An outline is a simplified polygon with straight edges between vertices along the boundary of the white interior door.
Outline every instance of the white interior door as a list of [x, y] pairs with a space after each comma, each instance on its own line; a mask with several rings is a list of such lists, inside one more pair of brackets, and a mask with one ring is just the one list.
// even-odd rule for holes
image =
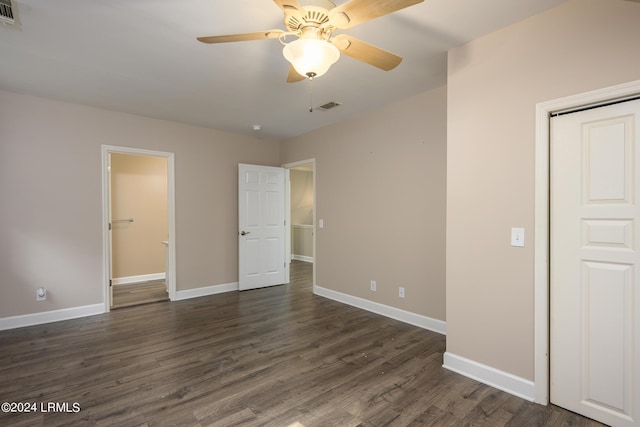
[[286, 282], [287, 263], [285, 257], [286, 244], [285, 223], [286, 170], [282, 168], [243, 164], [239, 165], [239, 290], [245, 290], [282, 284]]
[[640, 100], [622, 103], [552, 118], [551, 156], [550, 323], [550, 395], [552, 403], [613, 426], [640, 426], [640, 271], [639, 273], [640, 215]]

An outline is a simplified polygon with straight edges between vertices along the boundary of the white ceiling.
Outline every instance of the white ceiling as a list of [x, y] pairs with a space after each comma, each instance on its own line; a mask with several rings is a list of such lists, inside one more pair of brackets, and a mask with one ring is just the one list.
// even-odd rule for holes
[[277, 39], [210, 45], [195, 41], [197, 36], [251, 32], [284, 27], [282, 11], [270, 0], [17, 0], [19, 26], [0, 25], [0, 89], [57, 99], [152, 117], [188, 123], [238, 133], [253, 134], [253, 124], [262, 124], [261, 137], [280, 139], [293, 137], [446, 84], [446, 53], [448, 49], [561, 4], [567, 0], [431, 0], [343, 31], [405, 58], [396, 69], [386, 72], [343, 55], [327, 74], [313, 81], [313, 103], [315, 107], [332, 100], [343, 104], [334, 110], [309, 112], [310, 82], [285, 83], [289, 66], [282, 54], [282, 47]]

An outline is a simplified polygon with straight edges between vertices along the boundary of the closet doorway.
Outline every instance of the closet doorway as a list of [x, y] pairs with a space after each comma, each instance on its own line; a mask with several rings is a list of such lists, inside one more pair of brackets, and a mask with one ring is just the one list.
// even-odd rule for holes
[[103, 157], [105, 169], [104, 185], [106, 194], [104, 210], [106, 221], [105, 260], [107, 276], [106, 280], [105, 305], [109, 309], [126, 307], [171, 299], [175, 298], [175, 272], [171, 265], [175, 265], [173, 246], [173, 154], [117, 147], [103, 147]]
[[[551, 401], [562, 406], [561, 393], [569, 395], [556, 387], [560, 384], [579, 384], [578, 380], [553, 379], [555, 374], [562, 373], [563, 355], [572, 361], [572, 369], [579, 366], [581, 376], [580, 405], [589, 411], [586, 415], [613, 425], [636, 425], [640, 380], [639, 371], [628, 364], [637, 362], [640, 294], [634, 291], [632, 298], [627, 294], [638, 283], [633, 270], [637, 270], [637, 227], [621, 226], [625, 220], [637, 221], [637, 213], [619, 213], [619, 208], [637, 209], [637, 179], [631, 178], [640, 164], [637, 138], [627, 138], [635, 133], [626, 130], [638, 127], [639, 112], [610, 112], [609, 106], [627, 104], [640, 95], [640, 81], [635, 81], [536, 104], [535, 283], [535, 402], [546, 405]], [[563, 327], [573, 325], [583, 328], [568, 344], [583, 355], [568, 355], [562, 347]], [[563, 262], [565, 251], [563, 243], [573, 243], [573, 258]], [[564, 307], [563, 301], [579, 302], [580, 315], [575, 317], [576, 310]], [[554, 116], [566, 116], [570, 123], [568, 128], [555, 120]], [[572, 279], [564, 280], [564, 266], [573, 268]], [[570, 221], [563, 217], [565, 211], [580, 214]], [[601, 117], [583, 118], [581, 111], [590, 114], [606, 113]], [[566, 227], [575, 237], [569, 239], [561, 234]], [[565, 201], [574, 206], [569, 210], [562, 207]], [[579, 163], [576, 167], [565, 164], [566, 160]], [[629, 257], [625, 260], [615, 259], [620, 255]], [[563, 185], [571, 185], [572, 190], [565, 189]], [[633, 368], [636, 372], [631, 376], [627, 375]], [[628, 127], [624, 120], [635, 123]], [[574, 294], [567, 298], [564, 291]]]
[[610, 425], [627, 426], [637, 425], [640, 400], [637, 396], [640, 379], [636, 343], [640, 338], [638, 315], [640, 308], [638, 268], [640, 261], [637, 245], [640, 235], [637, 220], [640, 215], [640, 190], [636, 179], [640, 162], [640, 136], [636, 131], [640, 126], [640, 99], [554, 116], [551, 120], [550, 173], [550, 398], [552, 403]]

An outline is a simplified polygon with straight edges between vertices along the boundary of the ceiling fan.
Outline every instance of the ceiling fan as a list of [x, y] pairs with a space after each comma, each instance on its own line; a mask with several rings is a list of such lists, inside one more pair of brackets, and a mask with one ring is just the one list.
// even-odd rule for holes
[[[422, 2], [425, 0], [350, 0], [339, 6], [328, 0], [272, 0], [284, 13], [284, 23], [287, 31], [278, 29], [239, 34], [198, 37], [198, 41], [209, 44], [268, 39], [279, 39], [284, 46], [283, 55], [291, 64], [287, 80], [290, 83], [321, 76], [338, 60], [341, 53], [386, 71], [391, 70], [402, 62], [402, 57], [345, 34], [334, 35], [334, 30], [347, 29], [371, 20]], [[287, 42], [286, 37], [297, 37], [293, 41]]]

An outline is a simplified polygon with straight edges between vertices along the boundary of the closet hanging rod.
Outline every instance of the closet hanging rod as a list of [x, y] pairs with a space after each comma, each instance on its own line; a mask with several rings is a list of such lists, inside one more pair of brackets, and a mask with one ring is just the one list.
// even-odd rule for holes
[[134, 221], [134, 219], [132, 218], [129, 218], [125, 219], [114, 219], [113, 218], [112, 223], [133, 223]]

